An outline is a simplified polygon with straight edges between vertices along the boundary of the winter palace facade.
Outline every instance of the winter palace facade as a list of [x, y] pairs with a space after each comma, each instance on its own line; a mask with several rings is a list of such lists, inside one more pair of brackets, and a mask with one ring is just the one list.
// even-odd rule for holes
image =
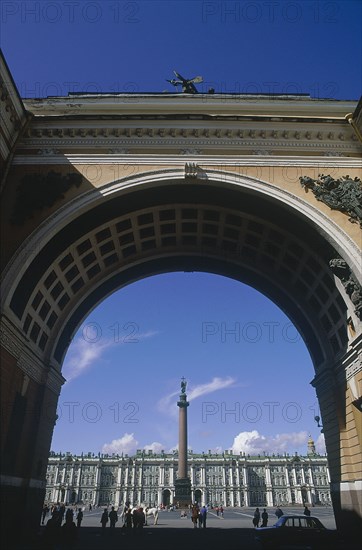
[[[207, 453], [197, 454], [189, 452], [188, 459], [188, 473], [191, 480], [192, 499], [204, 504], [231, 506], [270, 506], [296, 504], [331, 504], [329, 470], [326, 456], [317, 454], [312, 440], [309, 439], [307, 456], [296, 455], [266, 455], [250, 456], [243, 453], [237, 455], [229, 451], [218, 454]], [[157, 454], [140, 450], [133, 456], [126, 456], [87, 453], [79, 456], [51, 453], [49, 458], [46, 477], [46, 502], [84, 503], [86, 505], [113, 505], [118, 506], [128, 501], [134, 504], [159, 505], [175, 505], [175, 486], [174, 482], [177, 477], [178, 461], [177, 453], [169, 454], [163, 452]]]

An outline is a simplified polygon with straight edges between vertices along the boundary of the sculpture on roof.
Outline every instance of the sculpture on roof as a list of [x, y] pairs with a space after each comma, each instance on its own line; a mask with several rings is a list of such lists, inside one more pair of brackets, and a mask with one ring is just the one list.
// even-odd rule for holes
[[194, 84], [203, 82], [203, 78], [201, 76], [197, 76], [191, 79], [187, 79], [183, 77], [178, 73], [175, 70], [173, 71], [176, 77], [176, 79], [170, 79], [172, 80], [166, 79], [166, 80], [176, 87], [178, 86], [182, 86], [182, 92], [185, 93], [190, 93], [194, 94], [199, 92], [198, 91]]

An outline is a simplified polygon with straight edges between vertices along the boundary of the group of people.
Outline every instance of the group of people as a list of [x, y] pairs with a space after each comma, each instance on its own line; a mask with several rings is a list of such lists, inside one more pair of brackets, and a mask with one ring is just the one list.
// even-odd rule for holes
[[200, 527], [206, 528], [207, 513], [207, 509], [205, 505], [201, 507], [201, 510], [199, 507], [196, 501], [192, 506], [191, 511], [191, 519], [193, 523], [194, 528]]
[[[72, 548], [76, 545], [78, 538], [78, 529], [80, 528], [83, 517], [83, 512], [80, 507], [76, 515], [77, 526], [74, 521], [74, 511], [71, 507], [65, 510], [65, 506], [58, 503], [50, 508], [51, 515], [50, 519], [47, 521], [43, 536], [44, 547], [46, 548], [53, 549], [56, 544], [62, 543], [65, 548]], [[43, 509], [42, 520], [43, 525], [46, 514]], [[65, 517], [65, 523], [63, 524], [64, 515]]]
[[137, 508], [133, 508], [128, 502], [125, 506], [122, 513], [123, 523], [123, 530], [129, 531], [132, 529], [142, 529], [146, 522], [146, 514], [144, 508], [141, 506]]
[[261, 526], [262, 527], [266, 527], [268, 523], [268, 513], [264, 507], [262, 514], [260, 511], [258, 507], [257, 507], [254, 513], [253, 518], [253, 523], [254, 527], [259, 527], [260, 521], [262, 521]]
[[49, 506], [45, 503], [42, 510], [41, 524], [44, 525], [46, 519], [49, 513], [54, 521], [61, 526], [65, 518], [65, 523], [70, 517], [73, 522], [74, 516], [76, 516], [77, 523], [77, 527], [80, 527], [83, 519], [83, 513], [82, 508], [78, 508], [78, 511], [76, 508], [68, 507], [66, 510], [66, 506], [62, 503], [59, 503]]
[[104, 536], [106, 528], [108, 522], [110, 522], [110, 529], [113, 531], [115, 527], [118, 520], [118, 514], [113, 505], [110, 512], [109, 513], [107, 508], [105, 508], [102, 514], [100, 522], [102, 526], [102, 533]]
[[[44, 547], [46, 548], [53, 549], [55, 544], [61, 543], [65, 548], [73, 548], [77, 542], [78, 538], [78, 530], [81, 526], [83, 518], [83, 512], [81, 507], [77, 511], [70, 507], [66, 509], [65, 505], [57, 503], [50, 508], [48, 506], [44, 506], [42, 514], [42, 524], [44, 524], [45, 519], [49, 512], [52, 514], [46, 524], [43, 537]], [[129, 506], [126, 506], [123, 513], [124, 523], [124, 528], [136, 528], [143, 527], [145, 520], [145, 515], [142, 507], [134, 510]], [[118, 521], [118, 514], [113, 505], [110, 511], [106, 508], [103, 510], [100, 521], [102, 534], [104, 535], [106, 531], [106, 527], [108, 522], [112, 535]], [[77, 525], [73, 520], [76, 519]], [[65, 517], [65, 523], [62, 522]]]
[[[126, 504], [121, 515], [121, 518], [123, 521], [122, 529], [125, 530], [138, 529], [143, 528], [146, 522], [146, 516], [143, 507], [133, 508], [128, 504]], [[106, 527], [109, 521], [110, 529], [114, 530], [118, 521], [118, 514], [113, 505], [109, 513], [107, 508], [105, 508], [102, 514], [100, 522], [102, 526], [102, 534], [105, 534]]]

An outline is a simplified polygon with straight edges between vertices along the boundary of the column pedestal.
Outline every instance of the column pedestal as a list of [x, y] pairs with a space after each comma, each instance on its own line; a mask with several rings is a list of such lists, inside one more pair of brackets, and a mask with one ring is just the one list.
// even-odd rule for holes
[[180, 508], [188, 508], [191, 503], [192, 505], [191, 490], [191, 480], [188, 478], [181, 478], [175, 480], [175, 494], [174, 503]]

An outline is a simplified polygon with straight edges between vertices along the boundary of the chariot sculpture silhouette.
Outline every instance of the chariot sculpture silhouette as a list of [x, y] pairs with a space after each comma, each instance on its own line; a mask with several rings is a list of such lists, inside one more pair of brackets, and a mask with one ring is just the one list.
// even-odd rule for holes
[[191, 79], [187, 79], [183, 77], [178, 73], [175, 70], [173, 71], [176, 77], [176, 79], [166, 79], [166, 81], [171, 83], [172, 85], [176, 87], [178, 86], [182, 86], [182, 92], [186, 93], [190, 93], [194, 94], [199, 92], [198, 91], [194, 84], [202, 83], [203, 81], [203, 77], [199, 76], [197, 76]]

